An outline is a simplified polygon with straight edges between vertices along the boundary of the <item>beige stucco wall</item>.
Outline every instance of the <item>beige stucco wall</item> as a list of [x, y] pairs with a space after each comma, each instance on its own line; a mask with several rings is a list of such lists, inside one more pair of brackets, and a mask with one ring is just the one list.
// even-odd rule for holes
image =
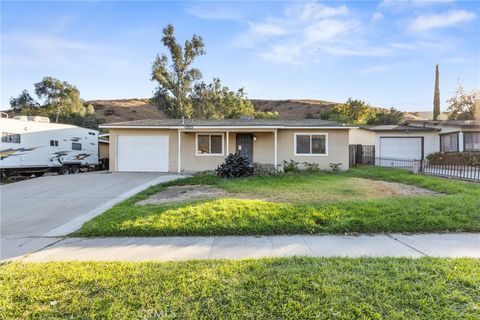
[[[229, 132], [228, 137], [229, 143], [226, 142], [227, 136], [227, 132], [221, 132], [209, 131], [203, 133], [211, 133], [222, 134], [224, 137], [224, 153], [221, 155], [196, 155], [196, 132], [182, 132], [181, 137], [182, 152], [181, 155], [181, 168], [186, 172], [190, 172], [206, 170], [215, 170], [219, 164], [221, 164], [229, 153], [235, 153], [236, 149], [236, 136], [237, 132]], [[274, 163], [274, 132], [251, 132], [255, 138], [253, 144], [253, 161], [261, 163]]]
[[109, 129], [110, 137], [110, 144], [109, 153], [110, 159], [109, 161], [110, 171], [117, 171], [116, 150], [118, 135], [169, 135], [169, 172], [177, 172], [177, 145], [178, 145], [177, 141], [178, 137], [177, 134], [177, 130], [161, 129]]
[[374, 145], [375, 143], [375, 132], [370, 131], [359, 128], [353, 128], [355, 129], [350, 129], [349, 134], [349, 144]]
[[[289, 129], [287, 130], [278, 130], [278, 162], [283, 168], [283, 160], [289, 161], [291, 159], [298, 162], [318, 163], [322, 170], [329, 170], [330, 168], [329, 163], [342, 163], [341, 168], [343, 170], [347, 170], [349, 165], [349, 129], [313, 130], [303, 130]], [[304, 156], [295, 156], [294, 146], [295, 144], [295, 133], [327, 133], [327, 156], [318, 155]]]
[[[283, 129], [278, 131], [278, 142], [277, 163], [281, 169], [283, 166], [283, 161], [292, 159], [299, 162], [319, 163], [321, 169], [330, 169], [329, 163], [342, 163], [342, 170], [348, 169], [348, 148], [349, 140], [348, 129], [314, 130], [305, 130]], [[185, 172], [192, 172], [204, 170], [213, 170], [222, 162], [229, 153], [234, 153], [236, 148], [236, 132], [229, 132], [228, 151], [227, 149], [226, 132], [207, 131], [210, 133], [224, 134], [224, 152], [221, 156], [213, 155], [196, 155], [196, 132], [181, 132], [181, 170]], [[169, 171], [173, 172], [177, 172], [178, 168], [178, 156], [177, 152], [178, 138], [178, 130], [154, 129], [110, 129], [110, 171], [116, 171], [116, 149], [117, 137], [120, 135], [156, 135], [169, 134]], [[328, 156], [294, 156], [294, 132], [323, 133], [327, 133], [328, 137], [328, 144], [327, 146]], [[255, 138], [253, 145], [253, 158], [255, 162], [264, 163], [274, 163], [274, 132], [255, 132], [243, 130], [244, 133], [252, 133]]]

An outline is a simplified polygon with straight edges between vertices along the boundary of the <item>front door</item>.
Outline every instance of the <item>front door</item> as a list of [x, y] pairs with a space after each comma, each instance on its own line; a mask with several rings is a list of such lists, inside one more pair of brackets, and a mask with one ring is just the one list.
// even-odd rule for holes
[[249, 159], [250, 162], [253, 162], [253, 134], [237, 134], [236, 137], [236, 151], [245, 156]]

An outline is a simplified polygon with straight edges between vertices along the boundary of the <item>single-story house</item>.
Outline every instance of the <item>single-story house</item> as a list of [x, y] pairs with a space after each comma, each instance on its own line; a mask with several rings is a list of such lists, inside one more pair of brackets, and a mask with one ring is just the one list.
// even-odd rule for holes
[[446, 152], [480, 152], [480, 120], [440, 120], [434, 121], [432, 120], [428, 121], [410, 120], [403, 123], [411, 127], [426, 128], [438, 129], [438, 146], [437, 151]]
[[440, 151], [445, 152], [461, 152], [466, 151], [471, 152], [480, 151], [480, 121], [464, 120], [466, 121], [453, 121], [449, 120], [441, 121], [428, 121], [408, 120], [399, 125], [377, 125], [363, 126], [350, 130], [350, 144], [372, 145], [375, 146], [375, 157], [380, 158], [413, 159], [423, 159], [429, 154]]
[[204, 120], [162, 119], [164, 120], [140, 120], [106, 124], [99, 126], [109, 130], [109, 138], [110, 171], [166, 172], [193, 172], [205, 170], [214, 170], [225, 158], [230, 153], [240, 152], [250, 158], [252, 162], [274, 165], [277, 169], [282, 169], [284, 160], [290, 161], [317, 163], [321, 169], [330, 169], [329, 163], [341, 163], [341, 171], [349, 168], [349, 130], [354, 127], [334, 122], [314, 119], [298, 120], [252, 119]]

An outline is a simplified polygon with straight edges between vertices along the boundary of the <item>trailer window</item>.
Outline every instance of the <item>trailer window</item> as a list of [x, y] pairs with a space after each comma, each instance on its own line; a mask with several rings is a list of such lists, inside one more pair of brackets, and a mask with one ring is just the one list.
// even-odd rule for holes
[[2, 132], [2, 142], [11, 143], [20, 143], [21, 139], [20, 138], [20, 134], [16, 134], [12, 133]]
[[50, 140], [50, 146], [54, 147], [58, 147], [58, 140]]
[[72, 143], [72, 150], [82, 150], [82, 144], [80, 143]]

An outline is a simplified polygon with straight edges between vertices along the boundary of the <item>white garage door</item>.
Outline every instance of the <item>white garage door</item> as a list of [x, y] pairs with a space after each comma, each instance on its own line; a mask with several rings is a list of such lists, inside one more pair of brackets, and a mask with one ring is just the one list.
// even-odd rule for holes
[[422, 152], [423, 147], [422, 146], [423, 143], [422, 138], [406, 137], [380, 137], [380, 151], [379, 149], [380, 158], [405, 159], [416, 159], [418, 160], [423, 158]]
[[117, 137], [117, 171], [150, 172], [168, 172], [169, 156], [169, 139], [168, 135], [157, 135], [153, 136], [141, 135], [133, 135], [131, 136], [123, 135]]

